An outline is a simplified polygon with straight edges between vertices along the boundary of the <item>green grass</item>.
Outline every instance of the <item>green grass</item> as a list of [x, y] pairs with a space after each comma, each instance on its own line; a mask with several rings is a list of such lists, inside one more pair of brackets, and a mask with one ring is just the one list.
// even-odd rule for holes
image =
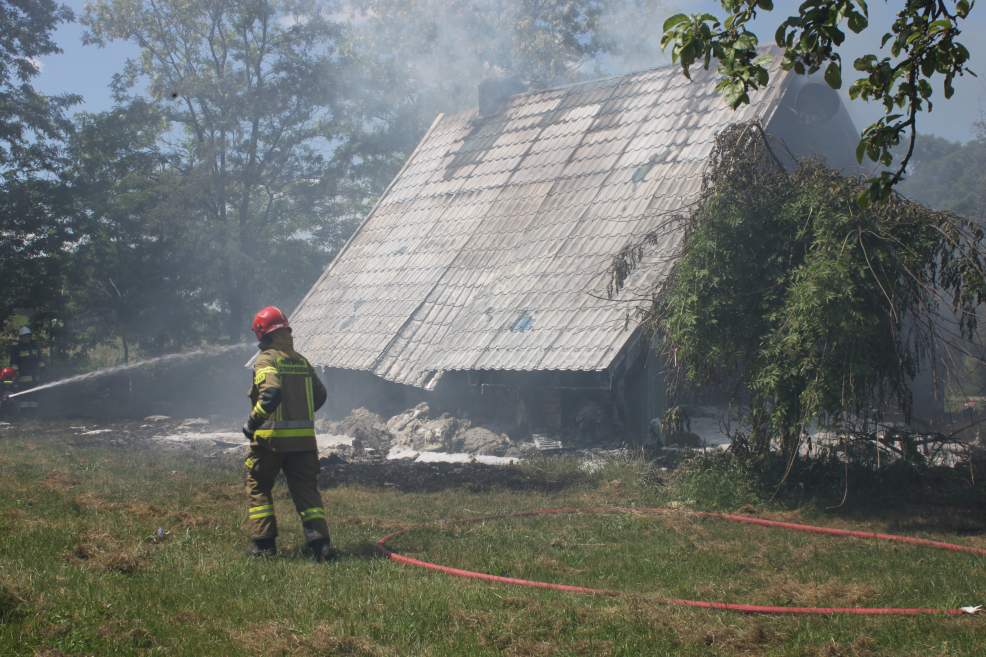
[[[718, 493], [703, 501], [692, 477], [661, 487], [642, 463], [614, 463], [588, 478], [565, 460], [528, 465], [552, 481], [572, 481], [557, 492], [452, 489], [431, 493], [402, 493], [390, 487], [342, 487], [323, 491], [340, 559], [324, 566], [307, 562], [296, 552], [302, 537], [281, 484], [277, 500], [283, 555], [267, 562], [247, 559], [240, 471], [235, 467], [142, 450], [73, 446], [68, 440], [15, 438], [8, 429], [0, 441], [0, 655], [198, 655], [207, 656], [262, 655], [682, 655], [848, 657], [936, 657], [984, 654], [986, 618], [812, 618], [756, 617], [662, 606], [657, 599], [672, 596], [779, 604], [953, 606], [986, 602], [986, 561], [965, 555], [789, 533], [684, 516], [583, 515], [503, 520], [446, 526], [437, 521], [557, 506], [649, 506], [679, 499], [717, 508], [736, 498], [765, 514], [877, 530], [906, 524], [907, 509], [865, 519], [774, 507], [750, 500], [744, 484], [708, 482]], [[636, 594], [622, 598], [587, 597], [473, 582], [402, 566], [377, 557], [371, 546], [377, 538], [398, 528], [426, 523], [394, 541], [393, 547], [417, 557], [500, 574], [624, 590]], [[918, 534], [986, 547], [984, 534], [961, 536], [938, 530]]]

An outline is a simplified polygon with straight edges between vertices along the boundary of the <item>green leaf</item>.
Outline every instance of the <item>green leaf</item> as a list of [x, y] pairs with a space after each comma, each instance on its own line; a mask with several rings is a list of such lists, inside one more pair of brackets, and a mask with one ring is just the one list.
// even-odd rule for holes
[[691, 22], [691, 20], [689, 16], [683, 13], [673, 15], [664, 21], [663, 28], [663, 32], [668, 32], [678, 25]]
[[857, 34], [865, 30], [868, 25], [868, 21], [866, 17], [861, 14], [856, 13], [850, 15], [848, 19], [848, 26], [851, 31]]
[[753, 50], [758, 46], [758, 38], [753, 33], [744, 33], [737, 38], [735, 42], [735, 49]]
[[841, 66], [839, 63], [832, 61], [827, 67], [824, 74], [824, 79], [831, 88], [836, 89], [840, 89], [842, 85]]
[[787, 25], [786, 23], [782, 23], [777, 29], [775, 33], [775, 42], [778, 47], [785, 47], [786, 43]]

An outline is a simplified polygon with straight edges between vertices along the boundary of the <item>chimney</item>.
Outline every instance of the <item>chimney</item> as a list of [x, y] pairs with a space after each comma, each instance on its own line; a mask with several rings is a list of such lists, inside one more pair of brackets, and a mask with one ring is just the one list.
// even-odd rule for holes
[[507, 77], [489, 78], [479, 83], [478, 90], [479, 115], [484, 117], [496, 114], [505, 108], [511, 96], [526, 90], [526, 86], [518, 76], [511, 76]]

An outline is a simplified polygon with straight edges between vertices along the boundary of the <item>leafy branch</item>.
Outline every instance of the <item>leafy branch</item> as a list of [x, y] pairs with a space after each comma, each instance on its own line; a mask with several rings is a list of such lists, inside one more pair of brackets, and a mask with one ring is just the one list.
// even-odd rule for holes
[[[953, 97], [955, 77], [973, 73], [968, 67], [969, 51], [959, 40], [962, 24], [974, 7], [974, 0], [909, 0], [897, 13], [894, 21], [881, 38], [881, 52], [863, 55], [853, 62], [853, 68], [864, 75], [849, 87], [850, 98], [881, 102], [885, 114], [864, 129], [855, 153], [860, 164], [865, 158], [888, 168], [869, 180], [863, 199], [867, 201], [886, 201], [895, 185], [902, 179], [913, 154], [919, 113], [933, 110], [933, 82], [941, 80], [945, 99]], [[773, 0], [720, 0], [727, 15], [724, 20], [710, 13], [673, 15], [664, 22], [661, 47], [671, 47], [671, 56], [687, 77], [696, 63], [708, 70], [714, 60], [718, 63], [718, 90], [733, 109], [750, 102], [750, 93], [765, 86], [769, 80], [769, 56], [760, 49], [759, 39], [749, 26], [759, 13], [773, 11]], [[823, 76], [830, 88], [841, 89], [843, 82], [843, 61], [839, 51], [848, 31], [859, 34], [870, 25], [866, 0], [806, 0], [777, 29], [774, 40], [782, 52], [781, 67], [801, 75], [813, 75], [824, 69]], [[906, 140], [907, 146], [903, 157], [894, 166], [894, 154]]]

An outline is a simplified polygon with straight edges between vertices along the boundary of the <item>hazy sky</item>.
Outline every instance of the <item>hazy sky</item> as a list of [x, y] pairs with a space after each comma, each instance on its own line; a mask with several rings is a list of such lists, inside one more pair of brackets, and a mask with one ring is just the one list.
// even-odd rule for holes
[[[55, 36], [64, 53], [42, 58], [42, 71], [37, 80], [38, 89], [48, 94], [79, 93], [86, 99], [80, 108], [86, 111], [100, 111], [110, 108], [112, 101], [109, 86], [112, 76], [122, 68], [123, 61], [136, 53], [136, 47], [129, 44], [115, 43], [104, 49], [81, 45], [82, 27], [76, 23], [61, 26]], [[972, 16], [966, 25], [966, 44], [972, 51], [972, 69], [983, 74], [981, 78], [967, 77], [958, 81], [956, 94], [949, 102], [940, 97], [940, 86], [935, 90], [940, 99], [932, 113], [919, 119], [922, 131], [958, 140], [968, 139], [973, 134], [973, 124], [986, 114], [986, 44], [977, 36], [986, 33], [986, 7], [980, 7], [972, 11]], [[890, 24], [897, 2], [870, 1], [871, 23], [876, 27], [848, 40], [843, 51], [847, 88], [854, 58], [879, 43], [882, 27]], [[777, 2], [777, 9], [760, 20], [757, 26], [762, 42], [772, 43], [773, 35], [785, 7], [795, 6], [794, 1]], [[856, 102], [851, 104], [845, 97], [858, 129], [865, 125], [880, 113], [880, 108]], [[698, 0], [673, 0], [668, 3], [685, 11], [708, 11], [721, 13], [718, 3]], [[662, 16], [652, 25], [639, 26], [644, 30], [652, 31], [655, 40], [659, 39]], [[83, 11], [84, 0], [67, 0], [67, 4], [79, 15]]]

